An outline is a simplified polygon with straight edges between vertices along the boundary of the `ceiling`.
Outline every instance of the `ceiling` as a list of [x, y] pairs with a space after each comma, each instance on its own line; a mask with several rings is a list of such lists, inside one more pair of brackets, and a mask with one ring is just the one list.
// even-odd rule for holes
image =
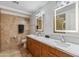
[[28, 14], [32, 14], [32, 12], [36, 11], [36, 10], [45, 5], [48, 1], [0, 1], [0, 6], [3, 6], [15, 9], [21, 11], [22, 11]]

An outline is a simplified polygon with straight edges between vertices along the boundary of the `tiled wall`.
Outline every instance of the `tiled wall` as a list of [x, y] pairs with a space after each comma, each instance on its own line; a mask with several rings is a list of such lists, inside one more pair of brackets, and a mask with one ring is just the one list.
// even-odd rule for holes
[[[28, 18], [24, 18], [16, 16], [5, 14], [1, 14], [1, 20], [0, 18], [1, 24], [1, 50], [7, 50], [16, 49], [17, 48], [16, 41], [11, 38], [16, 37], [24, 36], [27, 35], [25, 34], [29, 32], [27, 32], [29, 29], [29, 25], [28, 21], [29, 23]], [[25, 22], [24, 25], [24, 33], [22, 34], [18, 34], [18, 24], [20, 24], [19, 20], [20, 22], [21, 20], [19, 19], [21, 19]], [[16, 40], [17, 40], [17, 39], [16, 38]]]

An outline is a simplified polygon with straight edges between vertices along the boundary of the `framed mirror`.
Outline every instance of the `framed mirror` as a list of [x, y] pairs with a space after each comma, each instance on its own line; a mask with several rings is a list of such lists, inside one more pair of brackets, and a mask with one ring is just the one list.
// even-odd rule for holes
[[44, 14], [43, 14], [36, 16], [36, 31], [38, 32], [42, 32], [43, 31], [44, 23]]
[[54, 25], [55, 29], [54, 28], [55, 32], [78, 32], [78, 2], [73, 2], [75, 3], [68, 4], [64, 6], [60, 7], [56, 9], [55, 10], [55, 16], [54, 23], [55, 21]]

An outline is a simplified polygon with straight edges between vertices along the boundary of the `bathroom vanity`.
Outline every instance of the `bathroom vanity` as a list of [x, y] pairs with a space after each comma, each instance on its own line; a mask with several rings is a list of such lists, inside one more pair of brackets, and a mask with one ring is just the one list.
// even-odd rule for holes
[[[76, 51], [70, 51], [74, 49], [71, 46], [75, 47], [74, 44], [72, 44], [70, 42], [71, 46], [68, 47], [68, 46], [65, 46], [65, 45], [64, 46], [61, 46], [56, 43], [57, 42], [57, 40], [51, 39], [50, 38], [39, 37], [34, 35], [29, 35], [27, 36], [27, 48], [32, 55], [32, 56], [34, 56], [34, 57], [72, 57], [72, 56], [79, 56], [79, 55], [76, 55], [76, 54], [72, 54], [75, 53]], [[78, 53], [78, 50], [77, 53]], [[74, 48], [75, 49], [75, 48]]]

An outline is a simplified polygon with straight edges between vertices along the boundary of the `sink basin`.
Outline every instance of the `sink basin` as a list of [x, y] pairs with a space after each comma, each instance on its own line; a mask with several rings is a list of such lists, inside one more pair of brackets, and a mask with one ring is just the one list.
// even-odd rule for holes
[[56, 44], [63, 47], [70, 47], [70, 44], [66, 42], [56, 41], [55, 42]]

